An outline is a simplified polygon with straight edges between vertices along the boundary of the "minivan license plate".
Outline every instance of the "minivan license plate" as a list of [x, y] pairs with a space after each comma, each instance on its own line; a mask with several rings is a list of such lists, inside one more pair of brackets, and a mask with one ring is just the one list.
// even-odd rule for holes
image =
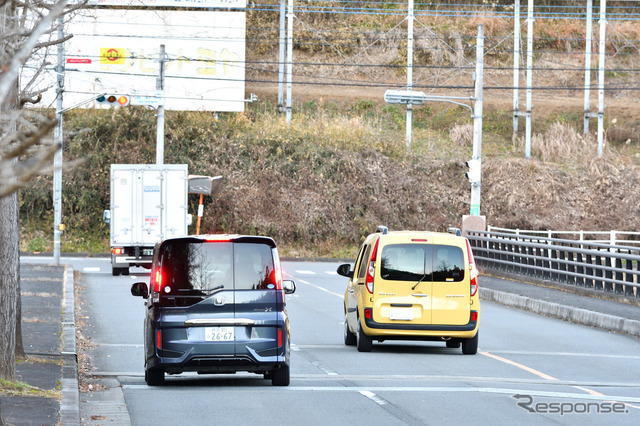
[[402, 320], [409, 321], [414, 319], [413, 308], [397, 308], [391, 307], [389, 311], [389, 316], [390, 320]]
[[205, 327], [205, 341], [234, 341], [234, 327]]

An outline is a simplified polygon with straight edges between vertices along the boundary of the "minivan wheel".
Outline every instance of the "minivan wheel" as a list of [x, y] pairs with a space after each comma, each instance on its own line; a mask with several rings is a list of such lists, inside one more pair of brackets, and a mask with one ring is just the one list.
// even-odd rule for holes
[[272, 386], [288, 386], [290, 383], [290, 370], [289, 365], [284, 364], [279, 368], [272, 371], [271, 374]]
[[154, 368], [149, 369], [145, 369], [145, 380], [148, 386], [160, 386], [164, 385], [165, 380], [164, 379], [164, 371], [160, 369]]
[[372, 339], [364, 333], [359, 318], [358, 320], [358, 327], [356, 339], [356, 347], [359, 352], [372, 352]]
[[345, 314], [344, 327], [344, 341], [345, 345], [352, 346], [356, 345], [357, 341], [357, 337], [349, 330], [348, 322]]
[[449, 348], [459, 348], [460, 346], [460, 340], [458, 339], [450, 339], [446, 341], [446, 347]]
[[462, 339], [462, 353], [466, 355], [472, 355], [477, 353], [479, 334], [479, 330], [473, 338], [466, 339]]

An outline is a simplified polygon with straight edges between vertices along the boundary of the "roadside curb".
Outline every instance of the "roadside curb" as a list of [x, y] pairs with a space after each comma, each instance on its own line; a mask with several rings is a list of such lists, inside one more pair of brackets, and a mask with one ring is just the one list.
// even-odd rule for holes
[[61, 386], [62, 388], [62, 399], [60, 403], [60, 423], [64, 425], [80, 425], [79, 400], [78, 369], [78, 364], [76, 344], [75, 309], [74, 284], [74, 270], [70, 265], [65, 265], [63, 293], [62, 344], [62, 356], [63, 362]]
[[515, 308], [546, 316], [560, 319], [615, 332], [624, 333], [636, 337], [640, 337], [640, 321], [628, 319], [616, 316], [601, 313], [579, 308], [567, 306], [500, 291], [481, 287], [480, 290], [480, 295], [482, 299]]

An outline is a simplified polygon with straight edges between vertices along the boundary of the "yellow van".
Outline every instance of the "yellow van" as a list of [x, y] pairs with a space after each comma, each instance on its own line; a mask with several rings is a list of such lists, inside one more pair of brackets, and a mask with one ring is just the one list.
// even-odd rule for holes
[[480, 310], [480, 302], [478, 292], [478, 274], [468, 240], [456, 229], [451, 233], [408, 231], [389, 232], [385, 226], [379, 226], [375, 232], [367, 237], [360, 250], [352, 269], [350, 264], [339, 265], [337, 273], [349, 279], [344, 298], [345, 325], [344, 330], [344, 341], [346, 345], [355, 345], [360, 352], [371, 352], [373, 341], [396, 340], [427, 340], [444, 341], [449, 348], [462, 348], [463, 355], [477, 353]]

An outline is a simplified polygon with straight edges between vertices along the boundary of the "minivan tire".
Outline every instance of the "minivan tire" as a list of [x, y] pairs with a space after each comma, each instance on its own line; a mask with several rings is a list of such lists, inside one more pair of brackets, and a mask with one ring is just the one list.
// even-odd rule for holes
[[279, 368], [272, 371], [271, 374], [272, 386], [288, 386], [290, 383], [290, 369], [289, 365], [284, 364]]
[[359, 352], [372, 352], [372, 341], [371, 337], [367, 336], [364, 332], [361, 325], [360, 319], [358, 317], [358, 327], [356, 339], [356, 347]]
[[164, 371], [160, 369], [154, 368], [149, 369], [145, 369], [145, 382], [150, 386], [161, 386], [165, 384], [164, 375]]
[[355, 346], [357, 342], [357, 338], [356, 335], [351, 332], [349, 328], [348, 323], [347, 317], [345, 314], [344, 327], [344, 341], [345, 345], [350, 346]]
[[477, 353], [479, 334], [479, 330], [473, 338], [466, 339], [462, 339], [462, 353], [466, 355], [473, 355]]

